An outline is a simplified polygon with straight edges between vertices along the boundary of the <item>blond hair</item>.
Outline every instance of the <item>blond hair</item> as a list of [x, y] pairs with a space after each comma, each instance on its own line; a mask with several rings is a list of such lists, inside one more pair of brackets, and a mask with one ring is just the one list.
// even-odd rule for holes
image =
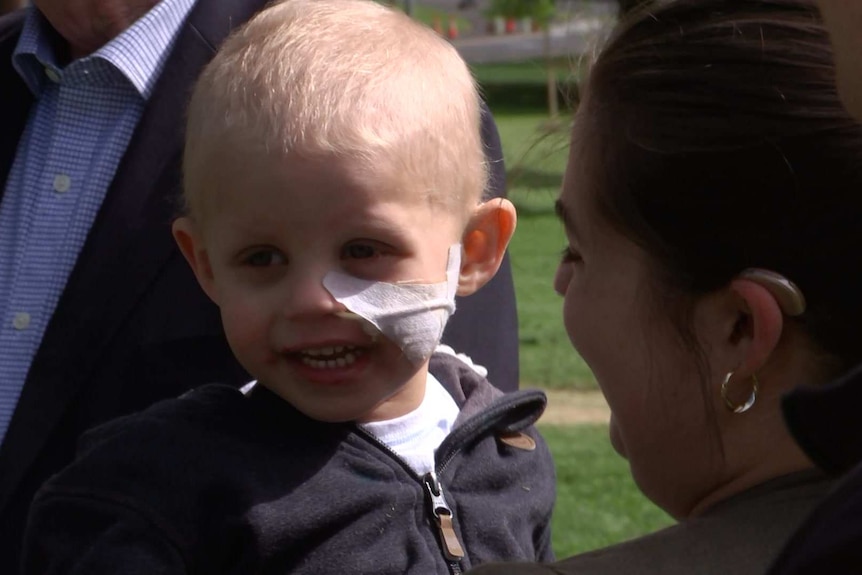
[[372, 170], [391, 170], [405, 186], [423, 191], [433, 203], [449, 207], [473, 206], [480, 198], [488, 177], [481, 140], [479, 95], [469, 69], [453, 47], [431, 29], [394, 10], [368, 0], [283, 0], [265, 9], [229, 37], [196, 83], [189, 109], [184, 166], [187, 209], [194, 215], [202, 201], [200, 179], [215, 147], [234, 144], [269, 154], [344, 155], [361, 159]]

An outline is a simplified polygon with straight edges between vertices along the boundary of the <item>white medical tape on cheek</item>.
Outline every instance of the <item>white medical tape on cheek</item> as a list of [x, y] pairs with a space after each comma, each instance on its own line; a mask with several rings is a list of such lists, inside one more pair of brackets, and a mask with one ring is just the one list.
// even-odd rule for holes
[[455, 309], [455, 298], [460, 274], [461, 244], [456, 244], [449, 248], [445, 282], [429, 284], [396, 284], [363, 280], [338, 271], [331, 271], [324, 276], [323, 285], [335, 299], [349, 310], [369, 322], [398, 346], [412, 363], [421, 364], [431, 355], [439, 342], [448, 319]]

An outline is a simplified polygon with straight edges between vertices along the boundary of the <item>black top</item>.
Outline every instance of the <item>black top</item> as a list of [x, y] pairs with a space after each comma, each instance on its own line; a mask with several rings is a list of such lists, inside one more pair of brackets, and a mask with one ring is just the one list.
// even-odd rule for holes
[[[420, 477], [390, 450], [354, 424], [330, 424], [309, 419], [261, 385], [247, 396], [229, 386], [205, 386], [178, 399], [162, 402], [144, 412], [111, 422], [86, 434], [76, 462], [41, 488], [33, 503], [25, 543], [24, 574], [67, 573], [161, 573], [167, 574], [336, 573], [415, 574], [450, 573], [492, 560], [551, 560], [550, 516], [554, 500], [554, 469], [548, 449], [532, 425], [546, 404], [543, 392], [527, 391], [503, 394], [452, 356], [434, 356], [431, 370], [462, 409], [453, 429], [436, 452], [436, 476]], [[445, 521], [450, 509], [457, 540], [444, 544], [435, 511]], [[464, 558], [456, 559], [458, 543], [463, 547]]]
[[838, 486], [818, 507], [792, 538], [770, 571], [769, 575], [791, 575], [854, 574], [862, 572], [862, 464], [862, 413], [862, 364], [835, 383], [822, 387], [807, 387], [796, 390], [786, 397], [783, 405], [787, 424], [799, 444], [818, 466], [842, 479]]
[[526, 564], [486, 564], [473, 571], [469, 575], [762, 575], [795, 530], [835, 483], [818, 470], [806, 470], [772, 479], [718, 502], [703, 513], [661, 530], [613, 545], [584, 553], [548, 565]]

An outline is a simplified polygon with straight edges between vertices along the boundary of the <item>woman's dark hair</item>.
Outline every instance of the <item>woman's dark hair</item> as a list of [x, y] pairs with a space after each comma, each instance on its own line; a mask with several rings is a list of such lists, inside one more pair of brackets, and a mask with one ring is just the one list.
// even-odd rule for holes
[[586, 171], [600, 213], [621, 232], [643, 247], [658, 262], [660, 283], [672, 293], [696, 296], [725, 286], [747, 267], [762, 267], [782, 274], [800, 286], [808, 302], [807, 312], [795, 320], [830, 358], [833, 369], [840, 370], [862, 361], [862, 149], [862, 130], [843, 108], [836, 91], [831, 46], [814, 3], [801, 0], [679, 0], [654, 5], [619, 25], [592, 67], [577, 121], [581, 152], [594, 161]]

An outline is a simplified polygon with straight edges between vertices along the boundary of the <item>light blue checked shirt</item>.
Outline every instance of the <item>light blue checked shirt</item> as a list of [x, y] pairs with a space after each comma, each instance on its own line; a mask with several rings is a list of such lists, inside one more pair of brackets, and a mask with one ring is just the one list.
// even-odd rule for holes
[[12, 63], [36, 98], [14, 160], [0, 207], [0, 441], [5, 435], [28, 372], [47, 326], [148, 99], [195, 0], [163, 0], [127, 30], [93, 54], [62, 67], [58, 63], [49, 40], [47, 20], [34, 8], [29, 8]]

